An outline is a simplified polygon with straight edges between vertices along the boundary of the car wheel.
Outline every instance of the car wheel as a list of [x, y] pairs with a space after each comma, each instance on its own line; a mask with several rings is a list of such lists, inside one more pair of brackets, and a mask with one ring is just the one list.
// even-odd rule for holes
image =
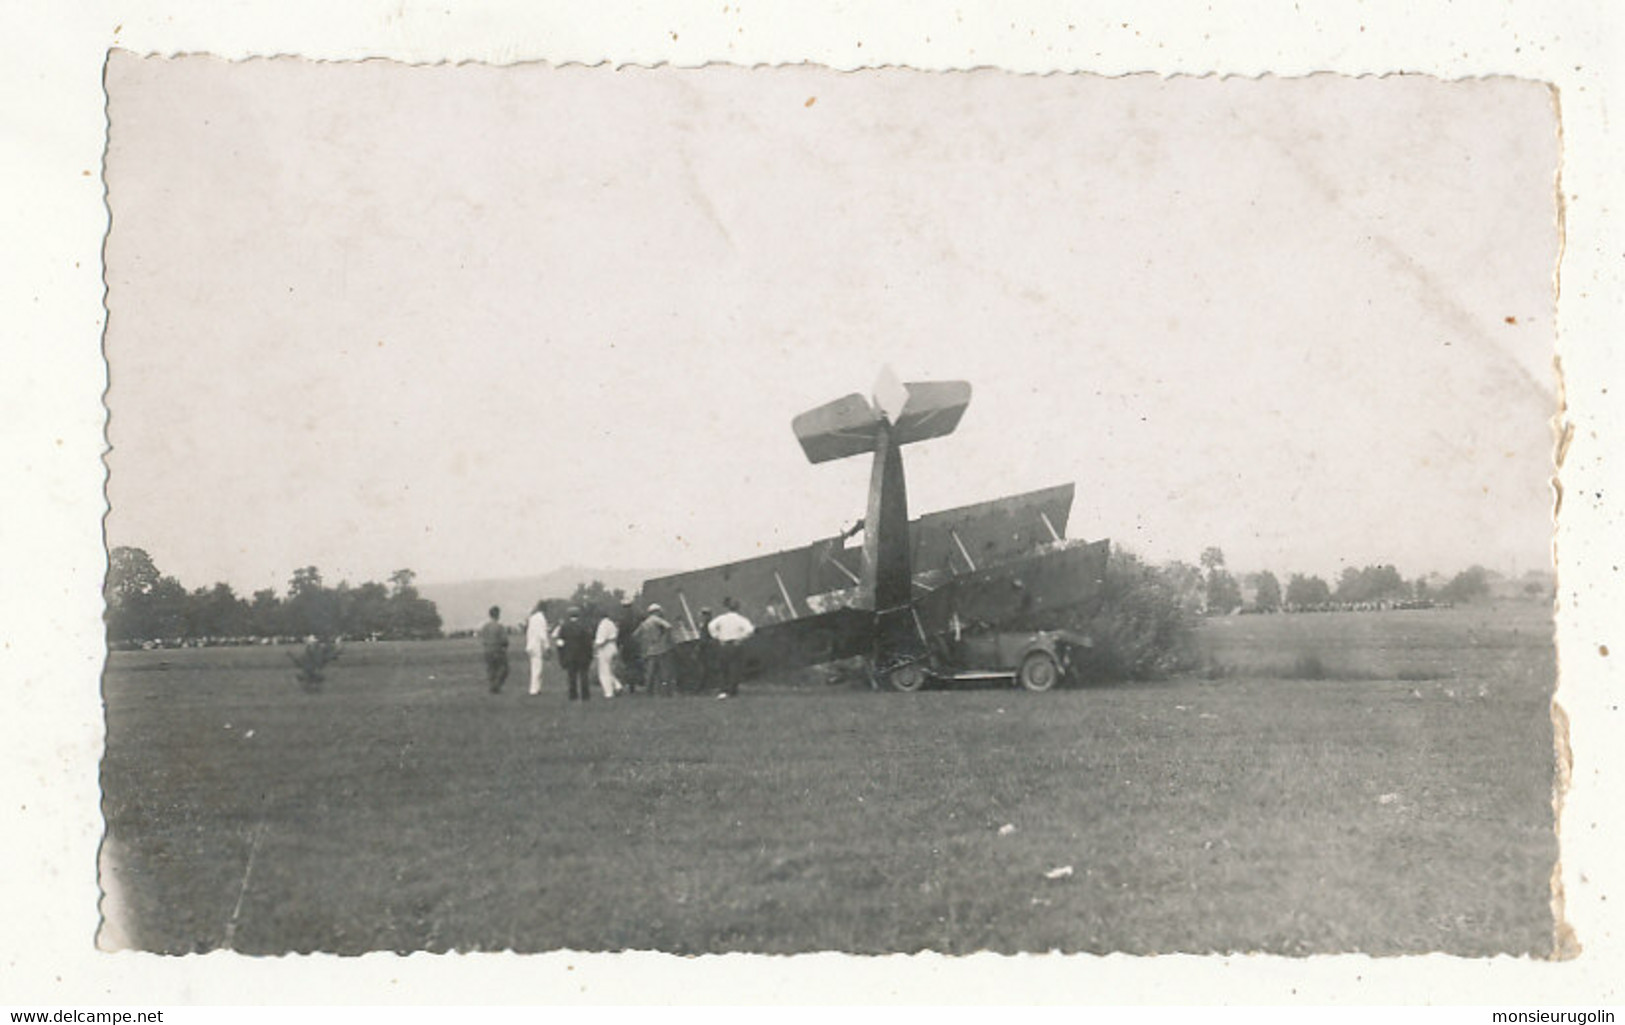
[[886, 678], [891, 690], [908, 693], [916, 692], [923, 688], [928, 679], [923, 667], [916, 662], [893, 669]]
[[1019, 669], [1018, 678], [1022, 687], [1033, 692], [1044, 692], [1050, 690], [1059, 682], [1061, 675], [1060, 670], [1053, 656], [1043, 651], [1035, 651], [1026, 656]]

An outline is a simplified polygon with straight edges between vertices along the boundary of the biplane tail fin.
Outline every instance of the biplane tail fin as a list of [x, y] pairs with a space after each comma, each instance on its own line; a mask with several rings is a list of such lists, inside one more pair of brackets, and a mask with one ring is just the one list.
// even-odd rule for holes
[[948, 435], [956, 428], [971, 398], [971, 389], [968, 381], [917, 382], [899, 383], [887, 367], [883, 370], [870, 399], [855, 392], [794, 417], [791, 426], [809, 461], [814, 464], [874, 451], [882, 422], [890, 425], [892, 442], [901, 445]]

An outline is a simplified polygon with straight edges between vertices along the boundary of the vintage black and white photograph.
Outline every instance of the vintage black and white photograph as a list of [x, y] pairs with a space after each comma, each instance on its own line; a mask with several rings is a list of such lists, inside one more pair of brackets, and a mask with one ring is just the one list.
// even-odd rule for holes
[[1562, 956], [1553, 562], [1560, 129], [1552, 87], [1521, 77], [1212, 77], [764, 66], [661, 67], [145, 57], [114, 49], [106, 62], [107, 552], [100, 947], [175, 955], [404, 952], [968, 953]]

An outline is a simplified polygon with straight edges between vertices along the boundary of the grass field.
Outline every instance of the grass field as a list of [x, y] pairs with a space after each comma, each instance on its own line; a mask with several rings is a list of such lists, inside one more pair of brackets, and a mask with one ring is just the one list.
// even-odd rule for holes
[[655, 949], [669, 952], [1174, 951], [1549, 953], [1553, 943], [1548, 881], [1554, 862], [1550, 704], [1555, 661], [1546, 610], [1519, 608], [1231, 618], [1203, 625], [1208, 671], [1172, 681], [1031, 694], [1004, 690], [875, 695], [851, 685], [748, 685], [739, 699], [601, 700], [573, 707], [556, 684], [543, 698], [524, 697], [522, 657], [504, 694], [486, 694], [472, 642], [351, 645], [318, 695], [301, 692], [281, 651], [251, 648], [113, 654], [105, 680], [109, 734], [102, 781], [109, 834], [103, 873], [112, 917], [131, 946], [158, 951], [581, 950]]

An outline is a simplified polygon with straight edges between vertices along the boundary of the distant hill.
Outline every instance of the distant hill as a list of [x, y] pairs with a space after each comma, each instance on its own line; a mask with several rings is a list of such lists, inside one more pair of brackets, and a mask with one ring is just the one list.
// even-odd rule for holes
[[621, 569], [566, 566], [544, 574], [513, 578], [442, 582], [419, 581], [416, 585], [421, 595], [435, 603], [446, 632], [477, 627], [487, 619], [489, 607], [494, 604], [502, 607], [504, 621], [513, 624], [521, 623], [537, 600], [543, 598], [568, 598], [578, 584], [600, 579], [610, 589], [622, 589], [629, 595], [635, 594], [644, 580], [676, 572], [668, 569]]

